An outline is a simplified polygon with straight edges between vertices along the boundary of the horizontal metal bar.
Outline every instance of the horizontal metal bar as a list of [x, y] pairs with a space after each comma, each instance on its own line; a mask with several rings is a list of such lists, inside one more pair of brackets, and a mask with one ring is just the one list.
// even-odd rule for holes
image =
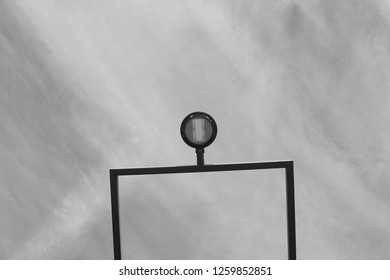
[[231, 171], [247, 170], [264, 169], [271, 169], [286, 168], [292, 165], [294, 161], [272, 161], [268, 162], [251, 162], [237, 163], [219, 164], [197, 165], [177, 166], [155, 167], [132, 168], [118, 169], [110, 169], [110, 174], [118, 176], [139, 175], [165, 174], [180, 173], [187, 173], [208, 172]]

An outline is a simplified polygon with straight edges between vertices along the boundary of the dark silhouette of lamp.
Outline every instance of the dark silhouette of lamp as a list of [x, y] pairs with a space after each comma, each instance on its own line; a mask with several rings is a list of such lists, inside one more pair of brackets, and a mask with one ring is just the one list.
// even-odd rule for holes
[[182, 137], [185, 143], [191, 147], [196, 148], [197, 160], [197, 165], [204, 165], [204, 148], [208, 146], [215, 140], [217, 133], [217, 126], [215, 121], [209, 114], [202, 112], [193, 112], [185, 117], [181, 124], [180, 131]]

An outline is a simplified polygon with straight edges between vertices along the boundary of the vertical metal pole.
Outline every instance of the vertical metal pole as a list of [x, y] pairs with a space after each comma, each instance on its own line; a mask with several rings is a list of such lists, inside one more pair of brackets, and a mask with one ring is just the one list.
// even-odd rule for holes
[[197, 165], [204, 165], [204, 149], [202, 148], [196, 148], [197, 160]]
[[294, 186], [294, 169], [293, 162], [290, 162], [286, 168], [286, 189], [287, 213], [288, 245], [288, 260], [296, 260], [296, 236], [295, 213], [295, 209]]
[[112, 170], [110, 170], [110, 180], [111, 198], [112, 218], [113, 236], [114, 258], [116, 260], [121, 260], [121, 254], [120, 233], [119, 208], [118, 184], [118, 175], [114, 174]]

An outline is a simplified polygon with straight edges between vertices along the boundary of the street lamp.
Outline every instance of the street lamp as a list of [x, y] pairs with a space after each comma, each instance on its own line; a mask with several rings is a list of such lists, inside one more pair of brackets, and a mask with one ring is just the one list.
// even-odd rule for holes
[[185, 117], [181, 124], [180, 130], [181, 136], [185, 143], [191, 147], [196, 148], [197, 160], [197, 165], [204, 165], [204, 148], [208, 146], [215, 140], [217, 133], [217, 126], [215, 121], [209, 114], [202, 112], [193, 112]]
[[110, 169], [110, 178], [111, 200], [112, 218], [114, 259], [118, 260], [122, 259], [121, 252], [121, 247], [119, 209], [119, 199], [118, 180], [120, 176], [152, 175], [165, 174], [196, 173], [237, 171], [267, 169], [285, 169], [286, 195], [287, 223], [287, 233], [288, 259], [292, 260], [296, 260], [296, 240], [295, 217], [294, 171], [294, 161], [245, 162], [241, 163], [215, 164], [204, 165], [204, 148], [208, 146], [215, 140], [217, 133], [217, 126], [215, 121], [209, 114], [202, 112], [193, 112], [185, 117], [181, 124], [180, 131], [182, 137], [185, 143], [191, 147], [196, 149], [197, 157], [197, 165], [149, 167]]

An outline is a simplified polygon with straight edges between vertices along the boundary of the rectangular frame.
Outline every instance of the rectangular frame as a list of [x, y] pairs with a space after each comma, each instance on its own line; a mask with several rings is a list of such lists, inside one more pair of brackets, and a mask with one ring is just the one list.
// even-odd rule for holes
[[295, 213], [294, 177], [294, 166], [293, 161], [274, 161], [272, 162], [256, 162], [202, 165], [175, 166], [159, 167], [134, 168], [120, 169], [110, 169], [110, 180], [111, 198], [112, 218], [113, 236], [114, 258], [116, 260], [121, 260], [121, 244], [120, 231], [119, 208], [119, 203], [118, 180], [119, 176], [148, 175], [187, 173], [214, 172], [251, 170], [262, 169], [285, 169], [286, 187], [286, 199], [287, 221], [287, 234], [288, 256], [288, 260], [296, 260], [296, 236]]

